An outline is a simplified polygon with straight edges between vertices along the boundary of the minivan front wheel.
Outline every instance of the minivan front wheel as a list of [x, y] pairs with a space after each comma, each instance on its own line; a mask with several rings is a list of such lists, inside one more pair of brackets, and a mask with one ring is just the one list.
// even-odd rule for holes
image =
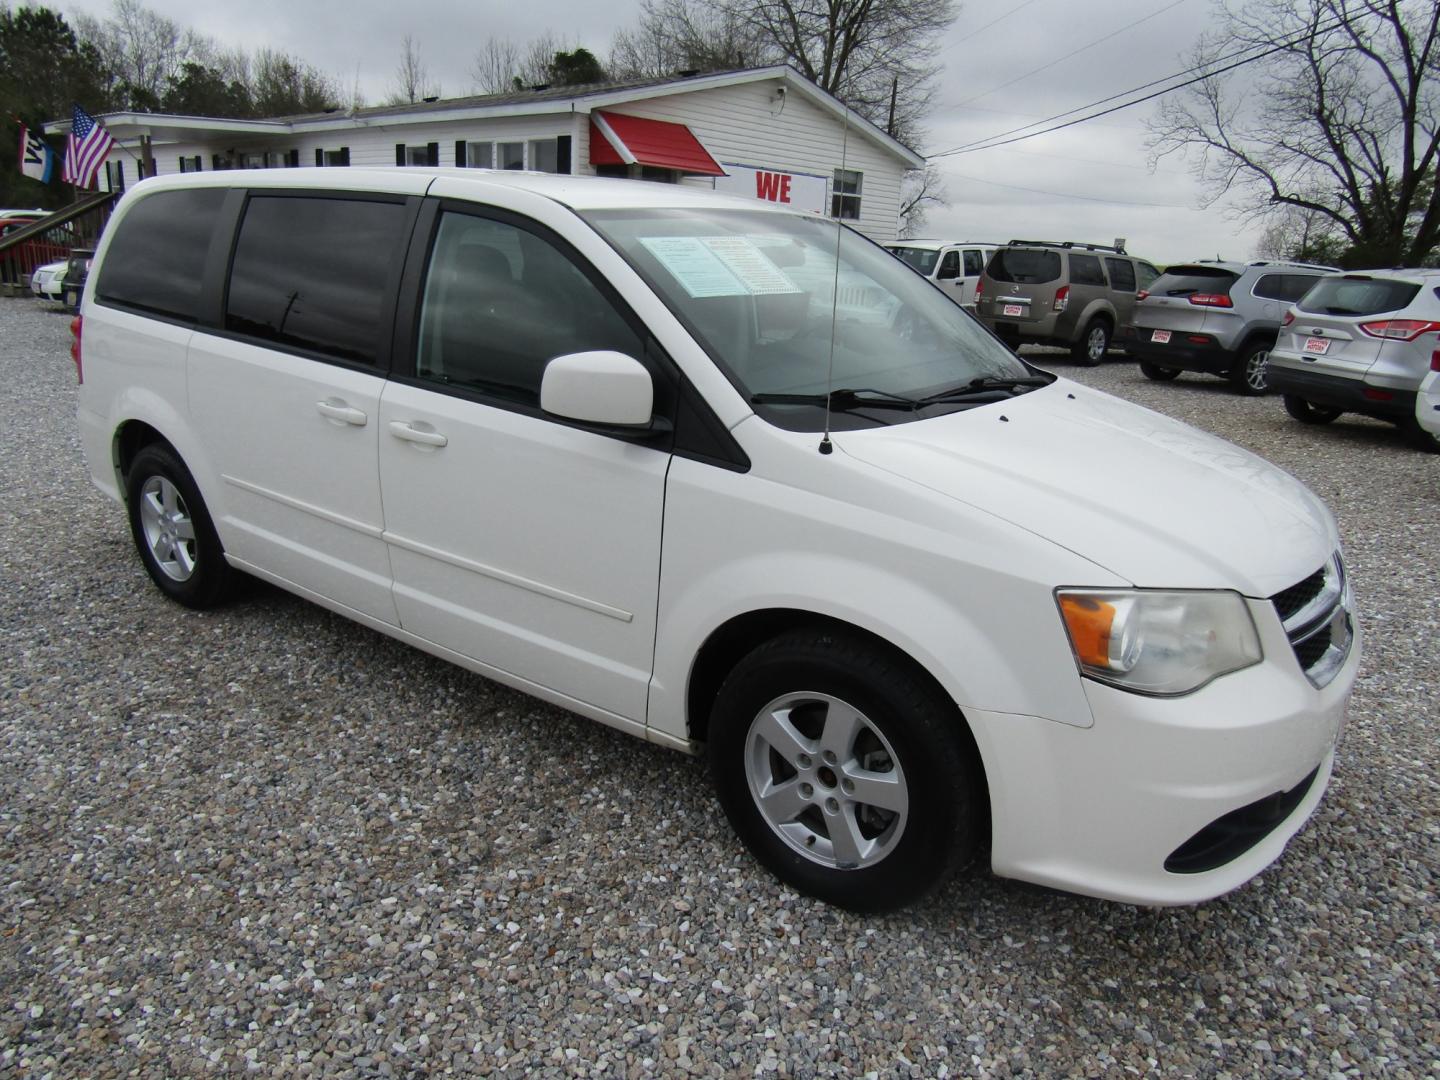
[[1107, 323], [1099, 319], [1094, 319], [1087, 326], [1081, 337], [1072, 348], [1072, 358], [1086, 366], [1097, 366], [1104, 358], [1109, 348], [1110, 336], [1110, 329]]
[[755, 649], [734, 668], [716, 696], [709, 732], [710, 765], [722, 806], [741, 840], [761, 863], [792, 887], [842, 907], [869, 913], [898, 908], [935, 888], [971, 859], [978, 841], [982, 783], [973, 744], [955, 707], [901, 662], [860, 641], [841, 634], [818, 630], [790, 632]]
[[198, 488], [185, 465], [167, 445], [154, 443], [138, 451], [127, 473], [127, 504], [132, 537], [148, 574], [163, 593], [182, 604], [194, 608], [208, 608], [224, 600], [235, 574], [224, 559], [222, 548]]

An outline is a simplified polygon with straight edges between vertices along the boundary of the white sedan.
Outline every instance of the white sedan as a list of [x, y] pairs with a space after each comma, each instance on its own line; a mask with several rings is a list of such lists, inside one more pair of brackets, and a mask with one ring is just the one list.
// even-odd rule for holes
[[[1432, 360], [1432, 369], [1421, 384], [1416, 397], [1416, 418], [1421, 428], [1429, 433], [1440, 444], [1440, 361]], [[1436, 350], [1436, 357], [1440, 357], [1440, 350]]]
[[63, 286], [69, 262], [63, 260], [42, 265], [33, 272], [31, 280], [31, 288], [36, 297], [60, 302], [63, 298]]

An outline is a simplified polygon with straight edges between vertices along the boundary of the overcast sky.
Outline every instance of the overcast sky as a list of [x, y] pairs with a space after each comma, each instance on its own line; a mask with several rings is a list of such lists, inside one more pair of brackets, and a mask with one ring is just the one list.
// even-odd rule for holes
[[[1259, 232], [1241, 227], [1220, 207], [1198, 210], [1198, 191], [1183, 160], [1171, 157], [1149, 170], [1143, 121], [1157, 106], [1151, 102], [1093, 122], [1007, 147], [943, 158], [950, 206], [931, 210], [926, 235], [958, 239], [1072, 239], [1106, 243], [1123, 235], [1130, 251], [1162, 263], [1204, 257], [1251, 258]], [[1006, 6], [963, 0], [958, 17], [939, 47], [944, 67], [938, 100], [921, 153], [931, 154], [1074, 108], [1182, 69], [1195, 36], [1214, 23], [1212, 7], [1200, 0], [1007, 0]], [[420, 45], [422, 61], [446, 97], [472, 92], [468, 70], [476, 48], [488, 35], [523, 42], [550, 29], [606, 58], [615, 27], [629, 24], [638, 10], [637, 0], [601, 5], [585, 0], [528, 0], [523, 4], [459, 4], [414, 0], [148, 0], [149, 7], [226, 45], [278, 48], [298, 55], [350, 87], [357, 82], [368, 103], [380, 103], [393, 85], [402, 36], [410, 33]], [[74, 0], [56, 5], [68, 13], [109, 14], [110, 0]]]

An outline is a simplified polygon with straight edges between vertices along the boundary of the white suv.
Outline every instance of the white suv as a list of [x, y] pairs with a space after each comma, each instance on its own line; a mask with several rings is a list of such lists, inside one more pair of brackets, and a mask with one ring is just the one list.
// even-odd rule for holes
[[986, 264], [998, 246], [993, 243], [967, 242], [914, 239], [890, 242], [883, 246], [924, 276], [932, 280], [958, 303], [972, 312], [976, 309], [976, 291]]
[[1417, 396], [1423, 380], [1440, 359], [1440, 269], [1395, 269], [1336, 274], [1320, 279], [1285, 316], [1283, 329], [1270, 358], [1267, 376], [1272, 387], [1283, 394], [1286, 411], [1303, 423], [1326, 424], [1349, 411], [1395, 423], [1415, 447], [1440, 452], [1440, 444], [1417, 418]]
[[144, 180], [122, 199], [98, 251], [77, 322], [78, 420], [94, 483], [126, 506], [139, 557], [164, 594], [197, 608], [220, 602], [238, 571], [254, 574], [372, 628], [547, 701], [662, 745], [708, 754], [722, 806], [754, 855], [792, 886], [859, 910], [905, 904], [985, 850], [996, 873], [1131, 903], [1192, 903], [1235, 888], [1277, 858], [1322, 797], [1360, 656], [1334, 519], [1309, 491], [1261, 459], [1169, 419], [1029, 367], [927, 283], [872, 242], [830, 221], [689, 189], [611, 180], [413, 168], [224, 172]]

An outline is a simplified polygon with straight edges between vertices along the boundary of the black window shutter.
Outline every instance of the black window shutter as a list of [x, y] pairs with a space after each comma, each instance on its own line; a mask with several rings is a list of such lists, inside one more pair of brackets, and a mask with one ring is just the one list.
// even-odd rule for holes
[[188, 162], [184, 156], [179, 156], [179, 170], [183, 173], [189, 171], [187, 167]]
[[212, 168], [218, 171], [221, 167], [221, 155], [217, 153], [212, 155]]
[[431, 166], [439, 166], [439, 142], [431, 142], [427, 144], [427, 163]]
[[287, 159], [287, 163], [288, 167], [299, 167], [299, 153], [298, 149], [292, 149], [288, 152]]
[[125, 185], [124, 164], [122, 159], [115, 162], [116, 172], [116, 176], [118, 183], [118, 190], [122, 192], [125, 190]]
[[571, 160], [571, 136], [557, 136], [557, 145], [556, 170], [558, 174], [568, 174], [572, 173]]
[[318, 147], [315, 151], [315, 164], [317, 167], [325, 165], [324, 158], [324, 151]]
[[342, 166], [348, 167], [350, 164], [350, 152], [348, 147], [341, 147], [340, 152], [340, 161]]
[[466, 150], [466, 140], [456, 140], [455, 145], [455, 163], [456, 167], [466, 167], [467, 163]]
[[400, 143], [395, 146], [396, 165], [402, 167], [406, 165], [406, 144]]

